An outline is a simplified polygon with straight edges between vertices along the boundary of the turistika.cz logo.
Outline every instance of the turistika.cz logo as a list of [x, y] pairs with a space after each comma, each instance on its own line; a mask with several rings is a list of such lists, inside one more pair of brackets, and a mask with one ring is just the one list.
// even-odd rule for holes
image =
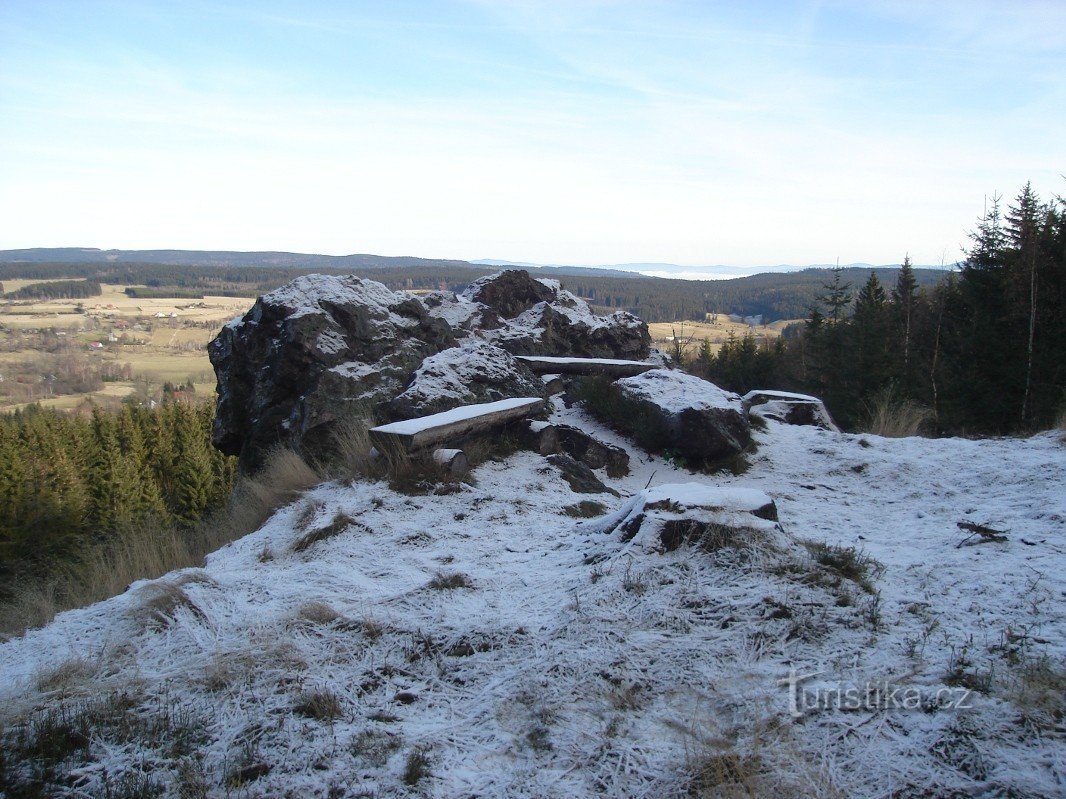
[[840, 684], [833, 686], [804, 686], [805, 682], [826, 672], [818, 671], [801, 673], [792, 668], [787, 676], [779, 680], [778, 684], [786, 687], [788, 693], [789, 713], [794, 719], [815, 711], [925, 711], [933, 709], [948, 710], [969, 709], [972, 691], [968, 689], [943, 687], [933, 690], [895, 684], [887, 680], [848, 685]]

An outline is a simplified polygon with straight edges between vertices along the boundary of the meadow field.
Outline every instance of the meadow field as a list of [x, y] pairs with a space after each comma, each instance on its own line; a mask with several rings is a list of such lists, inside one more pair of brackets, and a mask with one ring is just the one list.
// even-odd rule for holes
[[752, 333], [758, 340], [765, 338], [773, 339], [781, 335], [785, 328], [798, 320], [781, 320], [762, 325], [749, 325], [743, 322], [731, 321], [726, 314], [716, 315], [715, 320], [650, 323], [649, 329], [654, 347], [666, 352], [672, 352], [676, 340], [680, 340], [688, 351], [697, 351], [704, 340], [709, 341], [713, 352], [717, 353], [722, 344], [732, 335], [738, 339]]
[[[35, 402], [62, 410], [75, 410], [88, 399], [104, 407], [113, 406], [137, 391], [150, 395], [166, 384], [192, 386], [197, 397], [210, 398], [216, 386], [205, 347], [225, 322], [245, 312], [253, 302], [252, 298], [207, 296], [202, 299], [168, 299], [129, 297], [124, 285], [102, 285], [102, 295], [78, 300], [3, 301], [0, 305], [0, 410], [9, 411]], [[43, 282], [30, 280], [4, 280], [4, 292], [15, 291], [28, 284]]]

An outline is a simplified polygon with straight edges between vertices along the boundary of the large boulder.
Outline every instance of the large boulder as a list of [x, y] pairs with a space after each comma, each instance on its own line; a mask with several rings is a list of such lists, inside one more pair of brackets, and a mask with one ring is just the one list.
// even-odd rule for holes
[[559, 284], [555, 281], [543, 281], [534, 279], [524, 270], [506, 270], [475, 280], [461, 295], [464, 299], [487, 306], [502, 318], [512, 319], [542, 302], [552, 302], [557, 299]]
[[545, 387], [542, 381], [531, 372], [527, 366], [506, 351], [485, 341], [473, 338], [464, 340], [458, 345], [426, 358], [417, 370], [406, 389], [389, 403], [389, 411], [394, 418], [405, 419], [433, 414], [464, 405], [491, 402], [508, 398], [545, 396]]
[[606, 388], [604, 398], [588, 407], [594, 412], [605, 412], [609, 421], [636, 437], [639, 443], [653, 451], [672, 450], [693, 464], [714, 465], [734, 458], [744, 450], [750, 441], [750, 425], [741, 397], [698, 377], [677, 370], [655, 369], [636, 376], [621, 379]]
[[650, 336], [646, 324], [632, 314], [620, 311], [607, 316], [595, 315], [584, 300], [561, 288], [558, 281], [532, 278], [525, 270], [507, 270], [475, 280], [460, 296], [434, 292], [423, 300], [430, 314], [447, 321], [459, 335], [478, 335], [517, 355], [547, 355], [628, 359], [642, 359], [650, 354]]
[[213, 434], [214, 445], [227, 454], [238, 455], [243, 470], [254, 472], [269, 449], [280, 444], [316, 454], [328, 448], [335, 423], [349, 416], [360, 406], [381, 405], [398, 394], [424, 358], [456, 343], [449, 324], [428, 314], [424, 306], [410, 295], [394, 292], [379, 283], [352, 276], [307, 275], [259, 298], [249, 313], [228, 323], [209, 345], [209, 356], [216, 373], [218, 398]]
[[744, 395], [743, 400], [750, 414], [787, 424], [818, 427], [833, 432], [840, 432], [823, 402], [816, 397], [802, 394], [772, 390], [753, 390]]

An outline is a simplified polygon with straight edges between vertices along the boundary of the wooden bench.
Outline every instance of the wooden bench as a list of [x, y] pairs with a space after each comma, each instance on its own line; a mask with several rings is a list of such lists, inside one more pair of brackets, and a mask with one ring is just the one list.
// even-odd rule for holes
[[590, 358], [545, 356], [515, 356], [524, 363], [536, 374], [557, 374], [602, 375], [616, 378], [634, 376], [660, 367], [656, 364], [642, 361]]
[[370, 429], [369, 435], [376, 447], [383, 452], [412, 452], [437, 446], [472, 433], [485, 431], [540, 412], [544, 407], [544, 401], [537, 397], [507, 399], [494, 402], [463, 406], [447, 411], [423, 417], [387, 424]]

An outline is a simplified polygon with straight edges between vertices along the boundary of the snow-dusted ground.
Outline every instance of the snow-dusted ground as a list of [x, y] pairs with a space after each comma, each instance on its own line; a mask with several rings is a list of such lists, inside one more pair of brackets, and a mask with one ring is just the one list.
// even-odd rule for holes
[[[209, 795], [520, 797], [673, 796], [692, 788], [693, 774], [744, 775], [754, 796], [1053, 796], [1066, 794], [1062, 720], [1029, 719], [1012, 699], [1018, 675], [1043, 656], [1062, 669], [1066, 627], [1066, 447], [1059, 432], [1021, 440], [891, 440], [768, 423], [745, 475], [694, 475], [652, 457], [556, 399], [556, 419], [580, 426], [631, 451], [633, 474], [620, 480], [599, 476], [624, 497], [575, 495], [543, 458], [525, 451], [475, 470], [476, 484], [446, 495], [402, 496], [381, 483], [326, 484], [280, 511], [258, 531], [210, 556], [206, 567], [135, 586], [123, 596], [59, 616], [51, 626], [0, 646], [3, 712], [8, 721], [65, 696], [97, 698], [125, 690], [145, 715], [165, 710], [199, 735], [195, 756], [133, 741], [96, 740], [67, 783], [71, 795], [101, 796], [101, 784], [131, 770], [145, 770], [172, 795], [200, 780]], [[601, 521], [571, 519], [562, 506], [595, 499], [615, 511], [646, 486], [692, 482], [757, 489], [773, 497], [794, 552], [742, 558], [686, 546], [665, 554], [625, 546]], [[851, 582], [833, 589], [808, 578], [817, 570], [796, 538], [858, 548], [885, 566], [870, 573], [873, 593]], [[803, 706], [811, 696], [871, 681], [922, 694], [924, 708]], [[340, 717], [324, 722], [295, 711], [302, 697], [328, 690], [340, 700]], [[961, 519], [1009, 531], [1007, 542], [962, 546]], [[145, 606], [180, 581], [184, 596], [170, 615], [153, 621]], [[802, 683], [806, 698], [794, 715], [783, 680], [790, 672], [819, 674]], [[945, 684], [950, 671], [971, 684], [992, 678], [987, 696]], [[403, 775], [413, 752], [423, 753], [430, 776]], [[436, 576], [465, 575], [466, 587], [431, 588]], [[341, 515], [340, 533], [317, 535]]]

